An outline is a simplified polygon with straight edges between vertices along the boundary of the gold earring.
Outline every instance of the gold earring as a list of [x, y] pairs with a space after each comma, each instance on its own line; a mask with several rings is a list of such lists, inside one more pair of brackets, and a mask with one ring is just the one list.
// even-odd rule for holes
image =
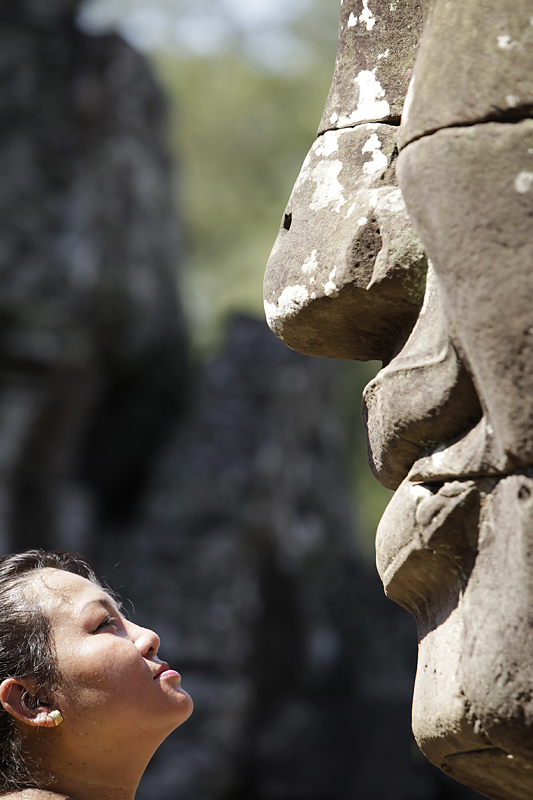
[[58, 710], [54, 710], [50, 712], [49, 711], [48, 717], [49, 717], [53, 720], [56, 727], [60, 725], [63, 721], [63, 717], [60, 711]]

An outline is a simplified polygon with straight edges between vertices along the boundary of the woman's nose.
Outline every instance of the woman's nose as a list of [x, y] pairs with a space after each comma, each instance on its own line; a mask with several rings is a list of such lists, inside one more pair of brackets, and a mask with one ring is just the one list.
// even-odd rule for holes
[[134, 641], [140, 653], [145, 657], [152, 657], [157, 654], [160, 644], [160, 638], [155, 632], [150, 629], [135, 625], [134, 626]]

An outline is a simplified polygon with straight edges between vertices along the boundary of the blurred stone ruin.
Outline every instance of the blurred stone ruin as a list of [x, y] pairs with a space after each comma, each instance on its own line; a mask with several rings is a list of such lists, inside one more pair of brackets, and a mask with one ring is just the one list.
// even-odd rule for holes
[[132, 600], [137, 618], [160, 632], [164, 657], [179, 666], [197, 707], [191, 720], [161, 747], [139, 791], [139, 800], [157, 795], [163, 800], [433, 800], [474, 796], [425, 763], [408, 730], [415, 642], [410, 620], [385, 599], [372, 570], [358, 551], [349, 474], [354, 375], [347, 364], [301, 356], [275, 340], [262, 322], [238, 316], [229, 326], [224, 348], [208, 362], [192, 364], [176, 278], [183, 251], [172, 197], [171, 168], [164, 146], [165, 102], [145, 61], [116, 35], [88, 37], [75, 27], [76, 3], [65, 0], [0, 0], [0, 162], [3, 179], [0, 185], [0, 543], [3, 553], [30, 547], [64, 547], [89, 553], [110, 585]]

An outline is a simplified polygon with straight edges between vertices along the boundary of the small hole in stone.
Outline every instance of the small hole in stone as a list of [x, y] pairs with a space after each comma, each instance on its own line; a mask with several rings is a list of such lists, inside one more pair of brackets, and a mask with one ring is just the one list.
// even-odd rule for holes
[[285, 230], [289, 230], [291, 226], [292, 222], [292, 213], [285, 213], [284, 216], [283, 223], [283, 227]]
[[519, 490], [518, 495], [519, 499], [521, 499], [525, 500], [531, 497], [531, 493], [530, 489], [527, 486], [523, 485]]

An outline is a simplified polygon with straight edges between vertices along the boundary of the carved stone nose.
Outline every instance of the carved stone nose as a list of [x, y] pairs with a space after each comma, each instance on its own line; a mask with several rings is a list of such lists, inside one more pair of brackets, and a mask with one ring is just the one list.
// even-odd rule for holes
[[267, 266], [265, 281], [265, 311], [270, 328], [289, 346], [307, 354], [343, 358], [389, 360], [396, 347], [399, 336], [408, 334], [417, 318], [423, 297], [427, 264], [423, 249], [409, 221], [401, 195], [395, 184], [396, 126], [371, 123], [325, 133], [317, 139], [305, 161], [283, 217], [280, 231]]

